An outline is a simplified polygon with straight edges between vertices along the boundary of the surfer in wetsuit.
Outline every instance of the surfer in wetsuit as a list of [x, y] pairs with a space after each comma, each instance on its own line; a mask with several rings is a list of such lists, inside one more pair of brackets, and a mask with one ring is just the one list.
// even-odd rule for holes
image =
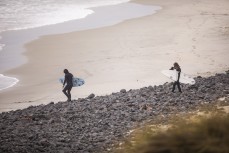
[[174, 69], [178, 72], [178, 76], [177, 81], [176, 80], [173, 84], [173, 87], [172, 92], [174, 92], [176, 84], [180, 93], [181, 91], [182, 93], [179, 80], [180, 78], [181, 69], [178, 63], [176, 62], [175, 62], [173, 67], [170, 68], [170, 70], [174, 70]]
[[[70, 93], [73, 86], [73, 80], [72, 82], [73, 78], [73, 75], [70, 73], [69, 72], [67, 69], [64, 69], [65, 77], [64, 81], [63, 86], [64, 89], [62, 90], [65, 95], [67, 96], [68, 100], [66, 101], [71, 101], [71, 93]], [[66, 83], [66, 87], [65, 85]]]

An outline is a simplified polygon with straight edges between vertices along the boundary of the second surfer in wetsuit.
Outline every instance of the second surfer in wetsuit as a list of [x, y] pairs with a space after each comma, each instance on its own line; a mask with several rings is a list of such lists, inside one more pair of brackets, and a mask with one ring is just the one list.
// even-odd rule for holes
[[[71, 93], [70, 93], [73, 86], [73, 75], [70, 73], [69, 72], [67, 69], [64, 69], [65, 77], [64, 81], [63, 86], [64, 89], [62, 90], [65, 95], [67, 96], [68, 100], [66, 101], [71, 101]], [[65, 85], [66, 83], [66, 87]]]
[[176, 62], [175, 62], [173, 67], [170, 68], [170, 70], [174, 70], [174, 69], [178, 72], [178, 76], [177, 81], [176, 80], [173, 84], [173, 87], [172, 92], [174, 92], [176, 84], [180, 93], [181, 91], [182, 93], [179, 80], [180, 78], [181, 69], [178, 63]]

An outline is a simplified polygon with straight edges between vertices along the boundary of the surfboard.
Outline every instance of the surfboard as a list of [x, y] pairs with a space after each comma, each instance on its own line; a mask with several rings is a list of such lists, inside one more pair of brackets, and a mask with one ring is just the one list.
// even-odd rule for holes
[[[190, 76], [186, 74], [181, 72], [179, 82], [182, 83], [187, 84], [191, 84], [191, 85], [195, 84], [195, 80]], [[160, 72], [169, 78], [174, 81], [177, 81], [178, 77], [178, 72], [175, 70], [163, 70]]]
[[[73, 77], [73, 87], [77, 87], [82, 86], [85, 82], [83, 79], [79, 78]], [[63, 84], [64, 82], [64, 77], [61, 77], [59, 80], [59, 82]]]

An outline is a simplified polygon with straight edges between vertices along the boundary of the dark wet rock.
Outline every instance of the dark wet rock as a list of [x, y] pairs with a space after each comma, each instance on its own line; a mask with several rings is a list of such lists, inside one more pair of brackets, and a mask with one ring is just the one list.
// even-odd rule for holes
[[206, 78], [199, 76], [195, 78], [197, 84], [191, 85], [181, 84], [183, 93], [179, 93], [176, 89], [175, 93], [171, 93], [172, 83], [168, 83], [158, 86], [151, 86], [138, 89], [132, 89], [127, 92], [124, 88], [119, 92], [104, 96], [96, 96], [92, 94], [85, 98], [78, 99], [71, 102], [51, 102], [47, 105], [31, 106], [25, 109], [0, 113], [0, 152], [8, 153], [15, 152], [47, 152], [51, 153], [62, 152], [73, 152], [84, 153], [101, 152], [111, 147], [122, 139], [128, 131], [137, 127], [148, 120], [151, 120], [157, 117], [161, 117], [161, 123], [163, 123], [165, 118], [171, 114], [178, 113], [183, 113], [191, 111], [201, 105], [208, 103], [218, 102], [223, 105], [229, 103], [229, 72], [220, 74]]

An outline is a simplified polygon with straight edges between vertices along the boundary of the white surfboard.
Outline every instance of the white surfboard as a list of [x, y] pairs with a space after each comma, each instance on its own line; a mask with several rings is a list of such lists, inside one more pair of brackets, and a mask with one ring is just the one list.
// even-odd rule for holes
[[[180, 75], [180, 77], [179, 82], [182, 83], [187, 84], [191, 84], [191, 85], [195, 84], [195, 80], [190, 76], [186, 74], [181, 72]], [[177, 81], [178, 77], [178, 72], [175, 70], [163, 70], [160, 72], [169, 78], [174, 81]]]
[[[73, 80], [73, 87], [75, 87], [82, 86], [85, 82], [83, 79], [74, 77]], [[59, 80], [59, 82], [63, 84], [64, 82], [64, 77], [61, 77]]]

